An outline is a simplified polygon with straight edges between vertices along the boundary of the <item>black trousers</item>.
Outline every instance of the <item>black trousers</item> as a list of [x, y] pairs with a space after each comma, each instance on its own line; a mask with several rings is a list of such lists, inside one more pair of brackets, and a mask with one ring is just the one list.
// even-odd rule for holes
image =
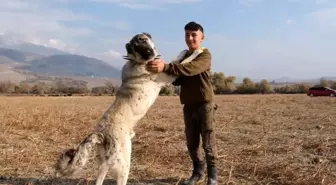
[[216, 165], [217, 151], [215, 139], [215, 122], [214, 118], [216, 110], [218, 106], [212, 103], [203, 102], [205, 103], [191, 104], [185, 104], [183, 108], [185, 126], [185, 130], [187, 145], [190, 157], [194, 164], [200, 164], [205, 162], [200, 158], [199, 151], [200, 139], [202, 138], [203, 147], [205, 155], [206, 162], [208, 167], [215, 167]]

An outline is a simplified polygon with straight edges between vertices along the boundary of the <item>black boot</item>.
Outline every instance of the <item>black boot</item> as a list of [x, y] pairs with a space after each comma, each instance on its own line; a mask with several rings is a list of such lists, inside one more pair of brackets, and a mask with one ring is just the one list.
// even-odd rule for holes
[[190, 178], [183, 182], [183, 185], [194, 185], [204, 177], [204, 170], [205, 164], [203, 163], [194, 163], [193, 166], [194, 166], [193, 170], [192, 175]]
[[217, 172], [216, 167], [208, 167], [208, 178], [207, 185], [217, 185]]

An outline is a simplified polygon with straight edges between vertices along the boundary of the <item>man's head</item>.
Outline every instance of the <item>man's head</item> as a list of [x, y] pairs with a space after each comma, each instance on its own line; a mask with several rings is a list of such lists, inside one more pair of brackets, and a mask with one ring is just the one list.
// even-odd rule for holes
[[137, 34], [125, 45], [127, 53], [127, 56], [124, 58], [133, 61], [139, 62], [141, 63], [145, 63], [150, 60], [157, 56], [157, 52], [153, 42], [152, 39], [151, 35], [147, 33], [140, 33], [142, 34]]
[[193, 51], [201, 47], [201, 43], [204, 39], [204, 31], [202, 26], [201, 25], [197, 23], [192, 21], [192, 22], [187, 23], [184, 28], [185, 32], [185, 41], [189, 48], [189, 50]]

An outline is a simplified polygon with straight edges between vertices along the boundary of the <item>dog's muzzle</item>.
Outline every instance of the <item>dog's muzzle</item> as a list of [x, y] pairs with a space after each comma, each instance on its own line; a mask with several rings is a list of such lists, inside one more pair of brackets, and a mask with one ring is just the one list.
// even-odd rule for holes
[[144, 60], [148, 60], [154, 57], [154, 51], [151, 49], [145, 49], [140, 51], [139, 52], [139, 53], [142, 57]]

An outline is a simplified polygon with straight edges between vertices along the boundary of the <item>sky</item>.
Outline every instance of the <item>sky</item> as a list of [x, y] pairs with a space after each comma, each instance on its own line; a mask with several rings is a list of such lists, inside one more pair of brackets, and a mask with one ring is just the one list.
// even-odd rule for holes
[[204, 27], [205, 33], [205, 39], [202, 45], [210, 50], [212, 57], [212, 72], [224, 72], [225, 76], [248, 77], [255, 79], [272, 79], [284, 77], [303, 79], [325, 76], [335, 76], [336, 62], [336, 55], [332, 53], [336, 47], [336, 0], [330, 0], [28, 0], [24, 1], [16, 0], [7, 1], [3, 0], [0, 5], [0, 36], [13, 42], [24, 41], [55, 48], [68, 52], [97, 58], [103, 60], [120, 69], [125, 62], [122, 58], [126, 51], [124, 46], [136, 33], [147, 32], [151, 34], [159, 52], [167, 63], [175, 57], [182, 50], [187, 48], [184, 39], [184, 25], [190, 21], [196, 21]]

